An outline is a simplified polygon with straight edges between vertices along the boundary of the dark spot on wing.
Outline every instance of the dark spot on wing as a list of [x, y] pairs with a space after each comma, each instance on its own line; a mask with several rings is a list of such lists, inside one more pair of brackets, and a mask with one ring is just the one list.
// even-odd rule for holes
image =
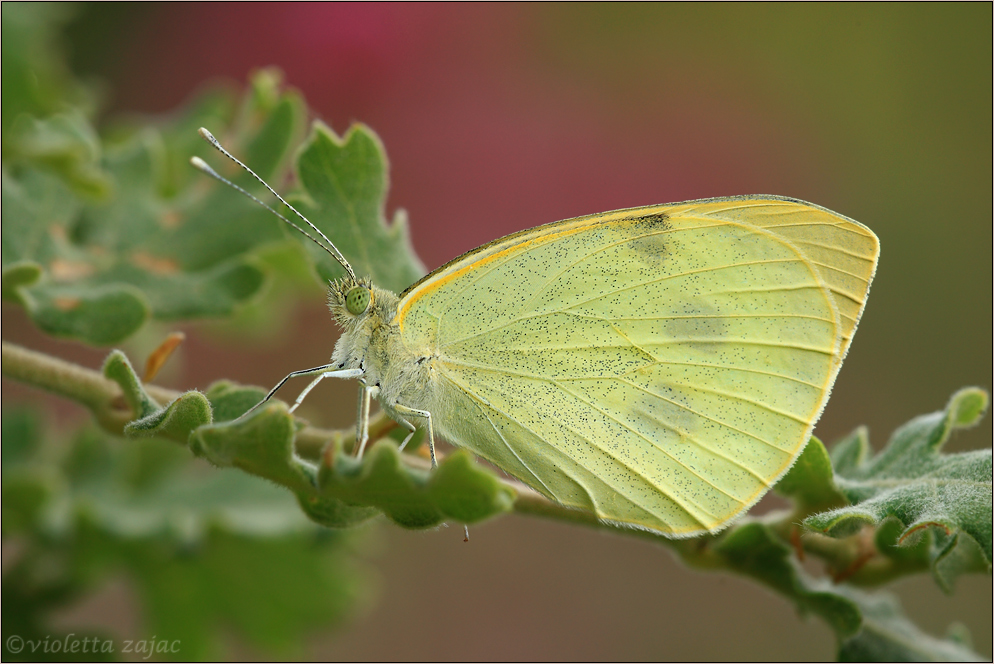
[[668, 214], [663, 213], [656, 213], [634, 218], [634, 220], [652, 227], [658, 227], [659, 225], [663, 225], [663, 230], [668, 230], [670, 227]]
[[659, 270], [665, 261], [668, 253], [672, 234], [665, 232], [671, 229], [668, 215], [664, 213], [656, 213], [633, 218], [634, 226], [637, 232], [641, 232], [628, 244], [634, 251], [637, 259], [652, 270]]

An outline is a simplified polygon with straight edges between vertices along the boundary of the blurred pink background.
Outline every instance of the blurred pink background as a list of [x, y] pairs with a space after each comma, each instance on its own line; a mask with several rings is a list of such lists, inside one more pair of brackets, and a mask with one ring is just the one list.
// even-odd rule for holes
[[[353, 122], [365, 122], [381, 136], [391, 162], [388, 217], [400, 206], [408, 211], [414, 245], [429, 269], [499, 236], [550, 221], [624, 207], [736, 194], [783, 194], [817, 203], [867, 224], [881, 237], [882, 257], [863, 321], [816, 434], [828, 442], [865, 423], [878, 449], [896, 426], [916, 415], [940, 409], [954, 390], [966, 385], [992, 386], [992, 146], [991, 5], [811, 5], [231, 4], [156, 4], [87, 10], [76, 37], [78, 66], [108, 81], [110, 111], [166, 112], [218, 77], [242, 83], [253, 69], [275, 65], [339, 134]], [[819, 620], [798, 618], [788, 603], [739, 578], [690, 572], [659, 546], [513, 515], [472, 529], [468, 545], [457, 528], [414, 533], [383, 525], [369, 555], [383, 578], [378, 602], [343, 630], [317, 637], [305, 647], [311, 656], [324, 659], [799, 660], [834, 658], [834, 637]], [[269, 387], [290, 370], [321, 364], [329, 354], [337, 333], [317, 296], [289, 321], [290, 336], [244, 346], [214, 333], [194, 335], [183, 351], [181, 367], [163, 380], [178, 388], [202, 388], [222, 377]], [[955, 596], [946, 598], [927, 577], [898, 583], [908, 613], [936, 636], [954, 619], [971, 626], [978, 653], [991, 655], [991, 577], [962, 578]], [[307, 417], [345, 426], [354, 412], [354, 387], [324, 385], [309, 398]], [[5, 337], [96, 365], [104, 353], [34, 339], [17, 311], [4, 308]], [[991, 445], [990, 419], [949, 444], [952, 451]], [[118, 588], [94, 602], [113, 620], [128, 592]]]

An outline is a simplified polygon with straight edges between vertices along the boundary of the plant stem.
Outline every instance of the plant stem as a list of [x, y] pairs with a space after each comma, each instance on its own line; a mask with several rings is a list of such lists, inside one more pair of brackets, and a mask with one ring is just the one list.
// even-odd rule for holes
[[[24, 348], [15, 344], [2, 341], [2, 373], [6, 377], [69, 399], [89, 408], [101, 426], [111, 434], [122, 435], [125, 424], [134, 419], [134, 415], [125, 400], [118, 384], [104, 376], [101, 372], [74, 364], [58, 358]], [[305, 458], [316, 459], [328, 441], [336, 438], [343, 439], [355, 436], [348, 431], [328, 430], [307, 426], [297, 433], [298, 452]], [[148, 394], [161, 404], [168, 404], [181, 396], [181, 392], [146, 383], [144, 388]]]

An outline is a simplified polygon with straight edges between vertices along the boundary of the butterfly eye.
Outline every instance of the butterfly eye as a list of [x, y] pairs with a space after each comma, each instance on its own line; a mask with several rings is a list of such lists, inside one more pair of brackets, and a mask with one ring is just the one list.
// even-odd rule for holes
[[357, 316], [365, 312], [369, 305], [371, 298], [371, 293], [368, 288], [361, 286], [356, 286], [349, 290], [345, 298], [346, 309], [352, 314]]

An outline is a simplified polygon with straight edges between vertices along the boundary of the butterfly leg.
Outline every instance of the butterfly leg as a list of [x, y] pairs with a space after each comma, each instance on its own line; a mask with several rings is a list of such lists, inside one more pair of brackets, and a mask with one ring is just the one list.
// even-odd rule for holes
[[321, 374], [308, 385], [288, 411], [293, 412], [300, 404], [304, 398], [319, 382], [325, 378], [333, 377], [346, 379], [359, 377], [364, 373], [362, 369], [343, 369], [328, 371], [333, 365], [329, 364], [310, 369], [293, 372], [282, 379], [262, 400], [239, 417], [239, 420], [246, 417], [271, 399], [276, 392], [291, 378], [308, 375]]
[[[431, 468], [435, 469], [437, 465], [434, 446], [434, 441], [432, 417], [430, 411], [410, 408], [399, 404], [395, 404], [391, 407], [396, 413], [411, 416], [424, 417], [427, 421], [428, 439], [428, 443], [431, 461]], [[409, 422], [402, 419], [399, 421], [405, 426], [409, 428], [411, 432], [405, 439], [399, 448], [402, 450], [414, 435], [416, 427]]]
[[368, 430], [369, 417], [371, 398], [376, 388], [370, 388], [364, 384], [360, 384], [360, 390], [358, 402], [358, 408], [356, 424], [356, 458], [361, 459], [369, 437]]

